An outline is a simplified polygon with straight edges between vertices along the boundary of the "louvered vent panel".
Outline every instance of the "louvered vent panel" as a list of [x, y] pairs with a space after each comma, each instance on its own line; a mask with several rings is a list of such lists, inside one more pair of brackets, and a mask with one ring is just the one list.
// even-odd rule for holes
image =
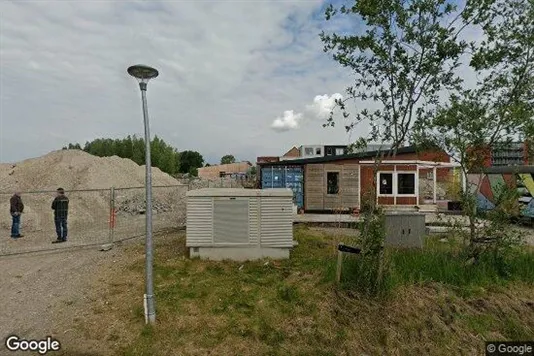
[[218, 198], [214, 198], [214, 204], [213, 219], [214, 223], [213, 228], [213, 237], [215, 243], [249, 243], [249, 238], [248, 234], [249, 230], [249, 198], [233, 198], [222, 197]]

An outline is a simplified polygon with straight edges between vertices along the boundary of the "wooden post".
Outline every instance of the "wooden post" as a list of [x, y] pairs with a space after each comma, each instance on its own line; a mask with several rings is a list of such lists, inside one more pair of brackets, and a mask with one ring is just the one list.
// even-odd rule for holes
[[[337, 267], [336, 274], [336, 282], [338, 283], [340, 282], [342, 265], [343, 253], [343, 252], [338, 249]], [[340, 243], [341, 245], [344, 243]]]

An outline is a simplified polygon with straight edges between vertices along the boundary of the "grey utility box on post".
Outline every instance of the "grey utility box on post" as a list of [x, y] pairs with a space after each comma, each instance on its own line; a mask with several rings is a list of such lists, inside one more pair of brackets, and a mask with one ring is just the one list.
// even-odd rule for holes
[[411, 212], [389, 212], [385, 214], [385, 225], [386, 235], [385, 246], [408, 248], [423, 248], [423, 242], [426, 231], [425, 222], [425, 215], [423, 214]]

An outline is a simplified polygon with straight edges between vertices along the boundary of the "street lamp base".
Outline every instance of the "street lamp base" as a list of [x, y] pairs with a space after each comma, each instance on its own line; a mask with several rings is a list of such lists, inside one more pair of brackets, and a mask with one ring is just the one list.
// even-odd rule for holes
[[154, 324], [156, 319], [155, 311], [149, 312], [149, 305], [151, 304], [153, 309], [153, 301], [149, 301], [149, 296], [148, 298], [147, 294], [144, 294], [144, 307], [145, 323], [148, 324]]

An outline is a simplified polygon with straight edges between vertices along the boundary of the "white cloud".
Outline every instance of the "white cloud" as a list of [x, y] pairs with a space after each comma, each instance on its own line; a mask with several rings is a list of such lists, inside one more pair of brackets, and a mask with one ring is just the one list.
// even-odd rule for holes
[[283, 132], [288, 131], [292, 129], [297, 129], [301, 120], [303, 116], [301, 113], [296, 113], [292, 110], [284, 111], [283, 116], [275, 119], [271, 127], [274, 131], [279, 132]]
[[284, 111], [283, 117], [279, 117], [275, 119], [271, 126], [272, 129], [277, 132], [283, 132], [300, 128], [300, 121], [325, 121], [329, 116], [331, 112], [335, 107], [337, 100], [343, 99], [343, 95], [336, 93], [329, 96], [328, 94], [315, 96], [312, 103], [305, 106], [305, 114], [301, 113], [294, 113], [294, 110], [290, 110]]
[[334, 108], [336, 104], [336, 100], [340, 100], [344, 98], [340, 93], [335, 93], [330, 96], [326, 94], [324, 95], [319, 95], [315, 96], [312, 104], [306, 106], [306, 109], [309, 114], [309, 116], [315, 119], [324, 120], [328, 118], [331, 112]]

